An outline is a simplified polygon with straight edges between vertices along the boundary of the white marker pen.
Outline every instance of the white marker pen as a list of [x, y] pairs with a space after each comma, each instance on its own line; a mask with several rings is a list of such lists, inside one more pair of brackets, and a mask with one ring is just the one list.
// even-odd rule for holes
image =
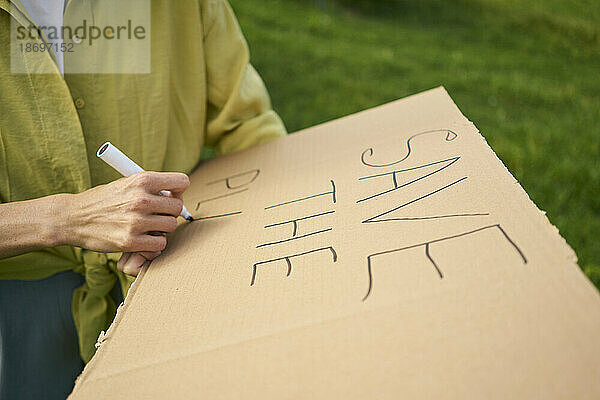
[[[101, 146], [97, 152], [97, 156], [124, 176], [129, 176], [144, 171], [141, 167], [129, 158], [117, 148], [108, 141]], [[193, 221], [194, 219], [184, 206], [180, 215], [189, 221]], [[170, 196], [170, 192], [164, 190], [159, 193], [165, 196]]]

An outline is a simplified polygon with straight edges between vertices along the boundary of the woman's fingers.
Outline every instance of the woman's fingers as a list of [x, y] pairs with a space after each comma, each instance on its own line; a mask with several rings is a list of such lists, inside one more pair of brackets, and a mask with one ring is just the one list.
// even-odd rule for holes
[[[147, 261], [143, 255], [139, 253], [130, 253], [130, 255], [125, 262], [121, 263], [121, 267], [119, 269], [125, 274], [133, 276], [137, 276], [140, 271], [142, 267]], [[119, 268], [119, 262], [118, 265]]]
[[161, 215], [137, 215], [132, 217], [130, 233], [133, 235], [140, 234], [144, 234], [148, 232], [171, 233], [177, 228], [177, 217]]
[[162, 253], [160, 252], [143, 252], [133, 253], [129, 252], [123, 254], [117, 264], [117, 269], [129, 275], [136, 276], [138, 275], [143, 265], [148, 261], [150, 261], [159, 256]]
[[186, 174], [180, 173], [160, 172], [144, 171], [133, 175], [129, 178], [132, 185], [142, 188], [149, 193], [158, 194], [160, 191], [167, 190], [177, 194], [182, 193], [188, 188], [190, 183], [189, 178]]
[[131, 257], [132, 253], [128, 252], [124, 252], [126, 253], [123, 253], [119, 260], [117, 264], [117, 269], [121, 271], [123, 271], [123, 267], [129, 258]]
[[171, 216], [157, 215], [151, 215], [146, 218], [144, 232], [162, 232], [169, 233], [174, 231], [177, 227], [177, 221], [176, 217]]
[[152, 260], [159, 256], [162, 252], [158, 251], [159, 252], [142, 252], [138, 253], [140, 254], [147, 260]]
[[125, 252], [155, 252], [162, 251], [166, 247], [167, 241], [166, 237], [163, 235], [137, 234], [135, 235], [127, 236], [121, 243], [119, 247]]
[[144, 214], [164, 214], [176, 217], [180, 214], [183, 206], [183, 201], [178, 198], [164, 196], [151, 194], [142, 194], [144, 195], [139, 195], [130, 200], [129, 205], [131, 211]]

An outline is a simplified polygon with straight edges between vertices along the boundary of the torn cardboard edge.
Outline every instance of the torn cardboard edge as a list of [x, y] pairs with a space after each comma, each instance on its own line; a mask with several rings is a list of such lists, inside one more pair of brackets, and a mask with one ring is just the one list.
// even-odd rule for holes
[[[521, 193], [529, 204], [538, 212], [542, 215], [546, 223], [551, 227], [550, 231], [554, 233], [555, 236], [559, 238], [563, 245], [568, 249], [568, 253], [566, 257], [566, 261], [572, 262], [578, 265], [578, 258], [576, 253], [566, 240], [560, 233], [559, 229], [549, 220], [546, 212], [538, 207], [529, 195], [492, 148], [485, 137], [479, 130], [474, 123], [465, 117], [468, 122], [468, 125], [477, 131], [485, 144], [492, 154], [497, 162], [513, 180], [513, 183], [517, 185]], [[582, 268], [578, 268], [581, 272], [585, 279], [589, 281], [581, 269]], [[439, 88], [445, 89], [443, 86]]]

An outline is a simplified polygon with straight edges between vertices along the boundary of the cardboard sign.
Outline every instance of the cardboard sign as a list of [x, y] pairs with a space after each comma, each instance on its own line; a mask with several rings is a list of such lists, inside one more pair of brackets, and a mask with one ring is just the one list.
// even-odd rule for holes
[[182, 224], [171, 238], [167, 249], [137, 280], [108, 333], [100, 339], [99, 350], [76, 383], [71, 399], [158, 398], [259, 399], [566, 399], [600, 399], [600, 295], [578, 268], [574, 253], [499, 160], [472, 123], [463, 116], [442, 87], [290, 135], [278, 141], [204, 163], [191, 177], [192, 185], [185, 195], [186, 206], [198, 221]]

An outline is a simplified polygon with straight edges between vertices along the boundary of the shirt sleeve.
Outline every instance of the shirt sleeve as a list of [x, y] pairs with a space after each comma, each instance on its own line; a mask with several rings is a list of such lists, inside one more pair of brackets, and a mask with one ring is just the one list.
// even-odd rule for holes
[[216, 154], [224, 154], [244, 149], [254, 145], [272, 140], [286, 134], [285, 126], [276, 112], [272, 109], [270, 99], [263, 81], [250, 63], [248, 46], [230, 6], [226, 0], [204, 1], [204, 45], [207, 79], [207, 117], [206, 144], [215, 148]]

